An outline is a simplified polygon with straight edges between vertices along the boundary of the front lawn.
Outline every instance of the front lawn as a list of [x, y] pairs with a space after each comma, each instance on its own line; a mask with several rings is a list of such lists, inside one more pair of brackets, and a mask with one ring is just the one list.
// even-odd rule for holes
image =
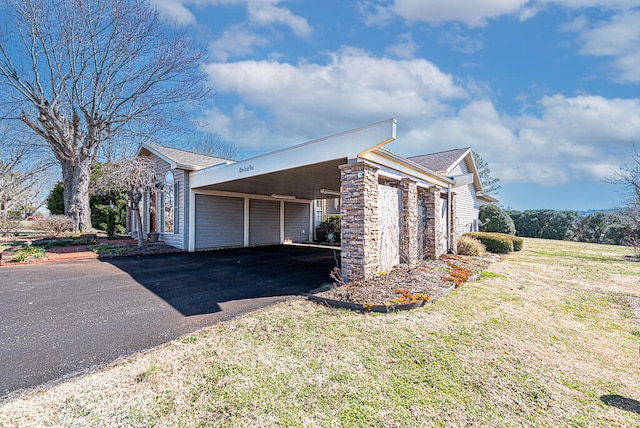
[[524, 249], [493, 263], [481, 280], [463, 285], [439, 301], [416, 310], [391, 314], [363, 314], [326, 308], [301, 299], [280, 304], [204, 330], [96, 372], [0, 405], [0, 426], [385, 426], [640, 426], [640, 362], [639, 357], [640, 263], [622, 259], [630, 252], [628, 248], [579, 243], [526, 239]]

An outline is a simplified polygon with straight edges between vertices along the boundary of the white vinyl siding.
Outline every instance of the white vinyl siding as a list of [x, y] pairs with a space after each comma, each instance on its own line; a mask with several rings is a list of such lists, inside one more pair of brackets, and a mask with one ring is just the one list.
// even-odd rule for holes
[[244, 199], [232, 197], [205, 195], [197, 194], [195, 197], [195, 248], [200, 249], [234, 247], [239, 247], [244, 245]]
[[[465, 233], [473, 230], [474, 221], [478, 218], [480, 204], [478, 202], [476, 198], [474, 184], [472, 183], [467, 185], [458, 187], [454, 189], [456, 196], [456, 225], [457, 235], [460, 236]], [[468, 173], [467, 165], [463, 159], [459, 164], [454, 167], [450, 174], [451, 175], [463, 175]]]
[[174, 185], [174, 233], [165, 233], [161, 234], [161, 239], [167, 244], [180, 249], [185, 249], [184, 243], [185, 227], [184, 220], [187, 216], [179, 214], [184, 209], [185, 192], [185, 188], [188, 193], [188, 183], [186, 186], [184, 182], [185, 176], [185, 171], [176, 169], [171, 172], [173, 172], [175, 184]]

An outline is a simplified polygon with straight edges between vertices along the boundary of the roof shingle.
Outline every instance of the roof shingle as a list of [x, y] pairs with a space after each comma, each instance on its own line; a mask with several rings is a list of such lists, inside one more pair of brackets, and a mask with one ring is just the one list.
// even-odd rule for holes
[[154, 144], [150, 143], [145, 143], [145, 145], [179, 165], [192, 167], [196, 169], [201, 169], [209, 166], [229, 162], [234, 162], [234, 161], [222, 158], [201, 154]]
[[440, 173], [444, 173], [462, 156], [470, 149], [467, 147], [440, 152], [410, 157], [408, 159], [427, 168]]

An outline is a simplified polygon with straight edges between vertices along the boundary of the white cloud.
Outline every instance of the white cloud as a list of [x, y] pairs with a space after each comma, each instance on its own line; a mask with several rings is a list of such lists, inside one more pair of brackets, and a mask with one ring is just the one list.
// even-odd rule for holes
[[478, 51], [484, 48], [484, 43], [481, 36], [471, 37], [463, 35], [456, 24], [453, 29], [443, 31], [439, 36], [439, 41], [450, 45], [455, 50], [463, 53], [470, 54]]
[[398, 58], [405, 59], [409, 59], [414, 57], [415, 53], [419, 48], [419, 45], [413, 41], [412, 33], [406, 33], [399, 36], [399, 41], [395, 44], [386, 48], [386, 52]]
[[484, 26], [487, 20], [498, 16], [517, 13], [529, 0], [486, 0], [482, 1], [472, 0], [445, 1], [437, 0], [395, 0], [395, 4], [394, 11], [400, 16], [408, 21], [425, 21], [435, 25], [448, 21], [459, 21], [463, 22], [470, 27]]
[[312, 29], [305, 18], [292, 13], [290, 9], [279, 5], [286, 0], [152, 0], [157, 6], [159, 11], [166, 17], [170, 19], [176, 19], [179, 23], [186, 24], [196, 24], [196, 18], [186, 5], [192, 5], [197, 7], [218, 6], [238, 6], [245, 5], [247, 9], [249, 20], [253, 25], [264, 26], [270, 26], [273, 24], [282, 24], [288, 26], [297, 36], [306, 38], [311, 35]]
[[184, 5], [185, 2], [180, 0], [151, 0], [157, 7], [159, 12], [165, 17], [172, 20], [176, 20], [179, 24], [186, 25], [191, 25], [196, 23], [196, 19], [192, 12], [187, 9]]
[[297, 36], [305, 38], [311, 36], [312, 29], [305, 18], [293, 14], [289, 9], [281, 7], [275, 6], [279, 1], [269, 1], [265, 2], [261, 1], [249, 1], [248, 6], [249, 16], [252, 23], [266, 26], [271, 24], [278, 23], [289, 26]]
[[405, 142], [398, 142], [409, 155], [458, 147], [471, 146], [488, 161], [494, 174], [505, 182], [532, 182], [545, 185], [559, 185], [571, 182], [598, 182], [611, 177], [613, 171], [622, 164], [632, 148], [632, 143], [640, 138], [640, 99], [608, 99], [597, 96], [566, 97], [559, 95], [543, 97], [538, 103], [541, 113], [536, 115], [511, 116], [497, 112], [493, 104], [487, 100], [473, 101], [452, 116], [439, 118], [424, 127], [415, 126], [408, 134]]
[[609, 57], [616, 74], [614, 77], [624, 82], [640, 82], [640, 11], [628, 11], [622, 14], [614, 15], [609, 21], [599, 22], [590, 27], [583, 22], [579, 22], [575, 25], [567, 28], [579, 31], [578, 39], [581, 45], [580, 53], [587, 55]]
[[221, 61], [226, 61], [231, 57], [241, 57], [253, 53], [254, 47], [262, 47], [268, 45], [268, 40], [260, 35], [253, 33], [242, 27], [238, 26], [227, 28], [219, 38], [209, 43], [209, 50], [214, 58]]
[[557, 185], [574, 182], [598, 182], [609, 177], [614, 169], [623, 163], [634, 142], [640, 141], [640, 99], [611, 99], [590, 95], [576, 96], [550, 95], [529, 103], [531, 107], [523, 113], [512, 115], [498, 111], [490, 99], [491, 91], [483, 88], [482, 82], [461, 82], [424, 59], [402, 59], [380, 58], [355, 48], [345, 48], [329, 56], [326, 64], [306, 62], [290, 64], [273, 61], [247, 61], [208, 64], [206, 69], [219, 95], [231, 94], [240, 99], [232, 110], [208, 112], [211, 129], [241, 146], [252, 149], [281, 147], [305, 141], [391, 117], [398, 118], [398, 140], [389, 148], [407, 156], [472, 145], [489, 163], [493, 172], [505, 182], [533, 182], [548, 185]]
[[433, 25], [437, 25], [447, 22], [460, 22], [469, 27], [480, 27], [486, 25], [488, 20], [507, 15], [516, 16], [519, 20], [524, 21], [533, 17], [549, 6], [572, 10], [595, 8], [606, 10], [621, 11], [630, 10], [640, 5], [640, 0], [480, 0], [453, 0], [449, 1], [435, 0], [384, 0], [368, 0], [360, 2], [360, 11], [366, 25], [383, 25], [390, 21], [394, 15], [399, 16], [409, 22], [426, 22]]
[[381, 4], [376, 3], [373, 1], [359, 1], [358, 6], [359, 12], [364, 22], [368, 26], [385, 27], [396, 15], [393, 10], [393, 7], [386, 1]]
[[[270, 61], [247, 61], [209, 64], [206, 68], [218, 94], [230, 93], [240, 95], [243, 104], [266, 110], [272, 120], [274, 132], [286, 140], [282, 144], [294, 142], [324, 135], [328, 130], [339, 131], [394, 116], [433, 118], [445, 113], [451, 107], [444, 101], [468, 97], [466, 91], [455, 83], [453, 77], [440, 71], [435, 65], [423, 59], [401, 60], [374, 57], [363, 51], [352, 48], [344, 48], [339, 52], [331, 55], [326, 65], [305, 62], [295, 65]], [[247, 124], [240, 118], [234, 117], [234, 133], [225, 137], [249, 144], [243, 133], [255, 123]], [[272, 143], [266, 137], [250, 143], [256, 145]]]

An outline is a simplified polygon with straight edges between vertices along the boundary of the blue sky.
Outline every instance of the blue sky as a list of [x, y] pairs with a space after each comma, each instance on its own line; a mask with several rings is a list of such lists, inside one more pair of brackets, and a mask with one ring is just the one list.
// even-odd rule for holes
[[163, 14], [182, 23], [209, 52], [204, 66], [216, 94], [198, 119], [204, 128], [239, 146], [248, 155], [276, 149], [394, 117], [398, 120], [398, 139], [387, 148], [407, 156], [471, 146], [490, 164], [493, 175], [501, 179], [502, 188], [498, 196], [503, 205], [519, 210], [541, 208], [586, 210], [611, 208], [624, 202], [616, 186], [603, 183], [628, 161], [634, 143], [640, 144], [640, 0], [364, 0], [360, 1], [248, 0], [153, 0]]

